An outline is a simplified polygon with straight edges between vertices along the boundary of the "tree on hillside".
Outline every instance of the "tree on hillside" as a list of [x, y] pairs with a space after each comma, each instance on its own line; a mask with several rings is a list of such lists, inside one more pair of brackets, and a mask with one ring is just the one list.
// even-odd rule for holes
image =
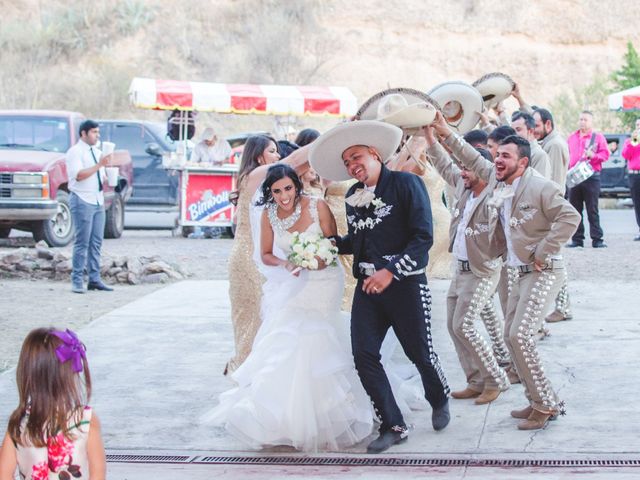
[[598, 71], [590, 84], [580, 88], [575, 88], [559, 95], [551, 102], [550, 106], [557, 128], [566, 136], [577, 129], [578, 118], [582, 110], [593, 111], [596, 130], [611, 132], [620, 129], [620, 121], [616, 114], [608, 109], [608, 95], [611, 91], [611, 82], [607, 75]]
[[[616, 88], [614, 91], [619, 91], [635, 87], [640, 85], [640, 56], [631, 42], [627, 42], [627, 51], [624, 57], [624, 63], [619, 70], [615, 71], [611, 76]], [[639, 116], [639, 112], [619, 112], [618, 114], [623, 124], [632, 129], [636, 118]]]

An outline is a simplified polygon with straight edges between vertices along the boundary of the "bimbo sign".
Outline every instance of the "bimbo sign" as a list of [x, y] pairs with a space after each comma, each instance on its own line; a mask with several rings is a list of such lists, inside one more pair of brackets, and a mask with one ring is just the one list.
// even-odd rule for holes
[[233, 188], [233, 177], [230, 175], [199, 175], [191, 173], [188, 178], [188, 183], [186, 187], [185, 217], [188, 222], [203, 222], [207, 223], [228, 222], [232, 219], [232, 210], [233, 206], [229, 199], [230, 193]]

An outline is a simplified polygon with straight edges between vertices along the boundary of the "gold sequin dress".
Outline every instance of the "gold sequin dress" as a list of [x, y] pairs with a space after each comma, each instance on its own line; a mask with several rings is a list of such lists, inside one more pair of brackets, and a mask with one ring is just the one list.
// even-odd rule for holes
[[[345, 236], [348, 232], [346, 217], [346, 212], [345, 195], [348, 190], [356, 181], [354, 179], [342, 182], [334, 182], [329, 185], [325, 193], [325, 199], [336, 220], [338, 235]], [[351, 312], [353, 298], [357, 281], [353, 276], [352, 272], [353, 262], [353, 255], [340, 255], [339, 258], [344, 268], [345, 276], [345, 287], [342, 304], [342, 311]]]
[[253, 255], [254, 246], [252, 237], [250, 215], [250, 207], [252, 198], [245, 189], [240, 188], [236, 215], [236, 231], [228, 262], [229, 270], [229, 294], [231, 306], [231, 318], [234, 332], [235, 350], [235, 356], [230, 359], [225, 370], [225, 374], [230, 374], [241, 365], [249, 354], [257, 331], [261, 322], [260, 311], [264, 279], [258, 270]]
[[427, 267], [427, 278], [434, 278], [447, 279], [451, 278], [451, 269], [452, 255], [448, 252], [449, 244], [449, 239], [450, 213], [447, 209], [442, 200], [442, 195], [446, 185], [445, 181], [441, 178], [433, 166], [427, 162], [424, 172], [421, 177], [427, 189], [430, 199], [432, 213], [433, 229], [433, 244], [429, 252], [429, 263]]

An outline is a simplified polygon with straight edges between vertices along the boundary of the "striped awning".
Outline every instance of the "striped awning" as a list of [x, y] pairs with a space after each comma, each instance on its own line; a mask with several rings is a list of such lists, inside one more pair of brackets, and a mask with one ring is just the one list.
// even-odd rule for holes
[[609, 109], [619, 111], [635, 111], [640, 110], [640, 85], [620, 92], [609, 95], [608, 98]]
[[132, 80], [129, 91], [131, 105], [139, 108], [169, 110], [192, 110], [204, 112], [280, 115], [316, 115], [345, 117], [354, 115], [357, 110], [357, 99], [347, 87], [295, 86], [227, 84], [151, 79], [137, 77]]

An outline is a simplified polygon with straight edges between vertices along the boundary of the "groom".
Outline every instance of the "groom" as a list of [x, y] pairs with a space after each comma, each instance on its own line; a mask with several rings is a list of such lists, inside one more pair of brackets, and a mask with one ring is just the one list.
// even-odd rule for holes
[[340, 254], [354, 254], [353, 274], [358, 280], [353, 303], [351, 323], [351, 340], [356, 369], [381, 421], [379, 437], [368, 446], [367, 453], [380, 453], [407, 438], [408, 430], [392, 392], [389, 381], [381, 363], [380, 348], [388, 329], [392, 328], [409, 359], [415, 364], [421, 376], [427, 400], [433, 408], [432, 425], [435, 430], [442, 430], [448, 425], [450, 418], [448, 403], [449, 388], [432, 343], [430, 322], [431, 298], [425, 272], [428, 261], [428, 252], [433, 242], [430, 201], [423, 183], [416, 175], [388, 170], [382, 163], [397, 150], [403, 132], [397, 127], [377, 121], [357, 121], [339, 125], [317, 139], [310, 150], [310, 161], [314, 169], [324, 178], [337, 181], [355, 178], [358, 182], [346, 193], [348, 233], [345, 237], [335, 237]]

